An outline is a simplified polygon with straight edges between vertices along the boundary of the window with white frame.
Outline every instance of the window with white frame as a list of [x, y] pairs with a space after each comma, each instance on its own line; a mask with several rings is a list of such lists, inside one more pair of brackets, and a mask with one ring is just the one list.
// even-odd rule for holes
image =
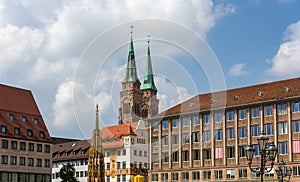
[[300, 176], [300, 166], [293, 166], [293, 176]]
[[260, 176], [258, 173], [252, 172], [251, 173], [251, 178], [259, 178]]
[[279, 105], [278, 103], [277, 109], [278, 109], [277, 113], [279, 114], [277, 115], [282, 115], [286, 114], [286, 103], [280, 103]]
[[226, 172], [226, 178], [229, 179], [234, 179], [235, 177], [235, 173], [234, 169], [227, 169]]
[[205, 124], [209, 124], [210, 122], [210, 114], [206, 114], [204, 115], [203, 116], [203, 123]]
[[158, 122], [156, 121], [157, 122], [153, 122], [152, 125], [153, 131], [159, 130], [158, 129]]
[[283, 155], [288, 154], [288, 142], [286, 141], [284, 142], [278, 142], [278, 154]]
[[172, 154], [172, 161], [174, 162], [178, 162], [179, 156], [178, 151], [174, 151]]
[[292, 123], [292, 132], [295, 133], [299, 133], [300, 131], [300, 120], [293, 120]]
[[219, 123], [222, 122], [222, 113], [220, 112], [216, 113], [214, 115], [214, 121], [215, 123]]
[[226, 157], [229, 158], [234, 158], [235, 157], [234, 153], [235, 155], [235, 150], [234, 146], [227, 146], [226, 149]]
[[172, 119], [172, 128], [178, 128], [178, 119]]
[[222, 171], [223, 170], [217, 170], [213, 171], [215, 172], [215, 179], [218, 180], [222, 179], [223, 178]]
[[253, 107], [255, 108], [251, 108], [251, 118], [259, 118], [260, 115], [260, 111], [259, 107]]
[[174, 145], [178, 145], [178, 134], [172, 134], [172, 144]]
[[189, 125], [189, 117], [186, 117], [182, 118], [182, 127], [188, 127]]
[[239, 138], [246, 138], [247, 137], [247, 133], [246, 126], [243, 126], [238, 128], [239, 134]]
[[232, 127], [233, 128], [229, 128], [225, 129], [228, 131], [226, 131], [227, 139], [231, 140], [229, 139], [234, 139], [234, 128]]
[[171, 174], [171, 178], [172, 182], [177, 182], [178, 180], [178, 172], [172, 172]]
[[295, 112], [300, 112], [300, 102], [292, 102], [292, 110], [293, 114]]
[[158, 145], [158, 137], [154, 136], [156, 137], [153, 137], [151, 138], [152, 142], [152, 147], [157, 147]]
[[241, 145], [240, 147], [239, 145], [239, 157], [246, 157], [246, 149], [245, 151], [246, 147], [245, 145]]
[[278, 133], [279, 135], [283, 134], [287, 134], [287, 122], [283, 122], [285, 121], [281, 122], [278, 122]]
[[193, 140], [193, 142], [200, 142], [200, 134], [197, 130], [197, 132], [193, 132], [192, 134]]
[[152, 153], [152, 157], [151, 160], [152, 158], [152, 163], [158, 163], [158, 153]]
[[182, 181], [188, 181], [189, 179], [189, 172], [183, 172], [181, 173], [182, 177]]
[[259, 125], [252, 125], [251, 128], [251, 132], [252, 136], [259, 136], [260, 134], [260, 129]]
[[245, 168], [243, 169], [239, 169], [239, 178], [247, 178], [247, 169]]
[[188, 144], [189, 142], [189, 137], [188, 133], [182, 133], [182, 144]]
[[246, 109], [242, 109], [238, 110], [238, 116], [239, 120], [243, 120], [247, 118], [247, 113]]
[[169, 144], [168, 141], [168, 135], [164, 135], [163, 137], [162, 135], [162, 145], [165, 146]]
[[194, 116], [192, 117], [193, 125], [194, 126], [199, 125], [200, 124], [199, 117], [197, 114], [196, 116]]
[[205, 130], [203, 133], [203, 138], [204, 142], [207, 142], [211, 140], [211, 137], [210, 130]]
[[203, 150], [203, 158], [206, 160], [211, 159], [211, 150], [208, 148], [204, 149]]
[[264, 124], [264, 130], [266, 135], [273, 135], [273, 123], [268, 123]]
[[168, 181], [168, 173], [161, 173], [161, 181], [163, 182]]
[[203, 179], [206, 180], [210, 180], [211, 178], [211, 171], [203, 171]]
[[200, 172], [198, 171], [193, 171], [192, 174], [192, 180], [198, 180], [196, 181], [200, 180]]
[[222, 140], [222, 129], [218, 129], [216, 130], [215, 131], [215, 136], [217, 141], [220, 140]]
[[264, 106], [264, 116], [272, 116], [273, 114], [273, 106], [271, 105], [266, 105], [268, 106]]
[[169, 154], [168, 156], [169, 152], [162, 152], [162, 156], [160, 157], [162, 157], [162, 161], [165, 163], [168, 163], [169, 161]]
[[163, 120], [162, 123], [162, 128], [163, 130], [167, 130], [168, 128], [168, 120]]
[[189, 150], [186, 150], [182, 151], [182, 161], [184, 162], [189, 161]]
[[198, 149], [194, 149], [192, 150], [193, 160], [200, 160], [200, 150]]
[[226, 114], [226, 121], [234, 121], [234, 111], [227, 111]]
[[158, 182], [158, 174], [156, 173], [154, 174], [152, 174], [151, 178], [152, 176], [152, 182]]

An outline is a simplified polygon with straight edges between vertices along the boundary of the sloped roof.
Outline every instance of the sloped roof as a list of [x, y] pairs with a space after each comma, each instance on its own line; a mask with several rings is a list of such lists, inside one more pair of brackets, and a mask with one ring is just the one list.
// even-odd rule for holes
[[[9, 86], [0, 84], [0, 126], [7, 126], [7, 132], [5, 133], [0, 132], [0, 137], [14, 138], [27, 140], [31, 140], [45, 142], [51, 143], [51, 138], [43, 119], [41, 115], [31, 91], [19, 88]], [[32, 130], [33, 135], [28, 137], [27, 132], [28, 130]], [[20, 134], [15, 134], [15, 128], [20, 128]], [[11, 120], [8, 115], [13, 115], [13, 119]], [[44, 133], [44, 137], [41, 137], [40, 133]], [[26, 122], [22, 120], [23, 117], [26, 118]], [[38, 121], [36, 124], [34, 121], [36, 118]]]
[[266, 102], [274, 100], [282, 100], [288, 98], [292, 98], [300, 95], [300, 78], [295, 78], [291, 79], [272, 82], [256, 85], [239, 88], [216, 92], [197, 95], [188, 100], [162, 112], [152, 118], [167, 116], [172, 115], [177, 115], [182, 113], [186, 113], [202, 111], [227, 107], [231, 107], [240, 106], [248, 104], [253, 104], [261, 102]]

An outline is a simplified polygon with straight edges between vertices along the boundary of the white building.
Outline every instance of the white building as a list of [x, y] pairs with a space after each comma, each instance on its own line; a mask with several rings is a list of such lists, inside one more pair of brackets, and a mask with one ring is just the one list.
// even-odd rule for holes
[[[133, 181], [133, 177], [138, 174], [145, 175], [148, 167], [148, 132], [142, 119], [138, 122], [134, 122], [131, 126], [127, 124], [123, 124], [104, 127], [102, 130], [102, 139], [104, 152], [105, 156], [104, 160], [105, 164], [105, 182], [126, 182]], [[62, 180], [58, 177], [58, 173], [62, 166], [68, 162], [75, 164], [76, 177], [81, 182], [87, 182], [88, 160], [88, 152], [90, 145], [89, 140], [84, 140], [80, 141], [74, 140], [63, 143], [58, 143], [53, 146], [53, 157], [52, 178], [52, 182], [59, 182]]]

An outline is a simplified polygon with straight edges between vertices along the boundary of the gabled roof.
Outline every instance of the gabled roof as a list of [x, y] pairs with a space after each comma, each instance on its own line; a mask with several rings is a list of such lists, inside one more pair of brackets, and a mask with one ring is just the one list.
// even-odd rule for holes
[[220, 108], [241, 106], [249, 104], [254, 104], [264, 102], [270, 102], [276, 100], [281, 100], [300, 96], [300, 77], [291, 79], [273, 82], [256, 85], [239, 88], [222, 91], [204, 94], [200, 94], [161, 113], [152, 118], [174, 115], [203, 111], [208, 111], [211, 109], [216, 109]]
[[[23, 89], [0, 84], [0, 125], [7, 127], [7, 132], [5, 133], [0, 132], [0, 137], [14, 138], [18, 139], [39, 141], [51, 143], [51, 139], [49, 133], [42, 117], [32, 94], [31, 91]], [[15, 128], [19, 128], [20, 132], [19, 134], [15, 134]], [[28, 136], [28, 131], [32, 131], [32, 136]], [[13, 119], [10, 118], [10, 115], [13, 116]], [[24, 117], [26, 120], [23, 121]]]

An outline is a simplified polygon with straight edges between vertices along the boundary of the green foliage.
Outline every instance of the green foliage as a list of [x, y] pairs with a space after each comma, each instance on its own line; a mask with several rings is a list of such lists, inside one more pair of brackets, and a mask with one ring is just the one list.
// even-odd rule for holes
[[70, 164], [69, 161], [67, 164], [63, 165], [63, 166], [60, 170], [58, 174], [59, 176], [62, 180], [62, 182], [78, 182], [78, 181], [75, 176], [75, 171], [74, 164]]

